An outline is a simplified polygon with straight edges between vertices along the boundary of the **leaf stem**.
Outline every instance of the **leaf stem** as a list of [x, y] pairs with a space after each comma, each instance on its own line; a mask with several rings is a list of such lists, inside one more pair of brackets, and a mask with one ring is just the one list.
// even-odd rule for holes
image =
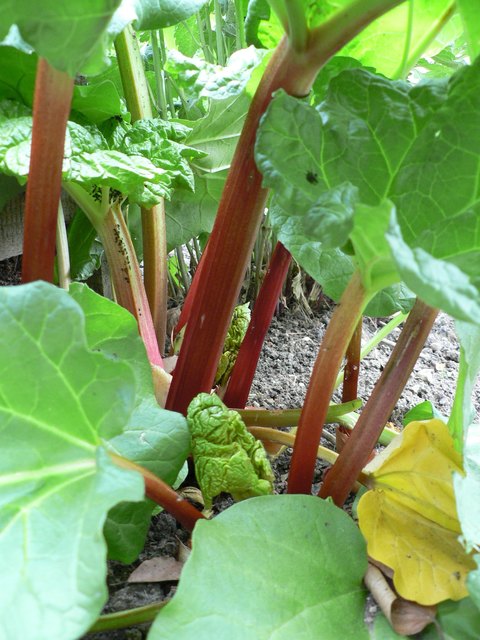
[[66, 129], [73, 91], [74, 81], [67, 73], [56, 70], [43, 58], [38, 59], [34, 98], [32, 138], [29, 173], [26, 194], [22, 270], [22, 282], [27, 283], [38, 279], [53, 282], [57, 221], [61, 189], [61, 181]]
[[[166, 337], [167, 285], [167, 250], [164, 200], [150, 209], [141, 209], [144, 264], [143, 276], [145, 289], [159, 349], [163, 351]], [[132, 117], [132, 122], [143, 119], [153, 119], [153, 112], [150, 98], [149, 87], [139, 49], [137, 37], [129, 25], [116, 37], [115, 46], [121, 78], [127, 105]]]
[[223, 21], [221, 9], [220, 5], [219, 0], [214, 0], [215, 24], [216, 45], [217, 55], [217, 64], [224, 66], [226, 61], [225, 56], [223, 38]]
[[346, 350], [364, 309], [370, 297], [364, 289], [360, 274], [357, 270], [352, 276], [333, 314], [324, 336], [312, 373], [298, 427], [296, 440], [293, 452], [288, 483], [288, 492], [310, 494], [315, 463], [315, 451], [319, 444], [339, 368]]
[[336, 463], [325, 479], [319, 495], [323, 497], [331, 496], [338, 506], [343, 504], [360, 470], [365, 466], [382, 430], [402, 392], [427, 338], [438, 312], [417, 299], [387, 364], [362, 412], [355, 428], [348, 439]]
[[243, 4], [242, 0], [235, 0], [235, 10], [236, 32], [236, 46], [237, 50], [242, 49], [246, 47], [245, 31], [243, 11]]
[[291, 254], [281, 243], [277, 243], [271, 257], [270, 262], [254, 307], [246, 334], [241, 344], [237, 358], [235, 362], [223, 401], [228, 407], [245, 407], [264, 341], [273, 317], [291, 261]]
[[[389, 322], [378, 330], [361, 350], [360, 356], [360, 360], [363, 360], [375, 347], [399, 325], [408, 317], [408, 313], [398, 313], [391, 318]], [[343, 369], [339, 374], [335, 383], [335, 390], [339, 387], [343, 381], [344, 375]]]
[[174, 490], [166, 483], [151, 472], [143, 467], [127, 459], [112, 452], [108, 452], [114, 463], [123, 468], [139, 472], [143, 476], [145, 484], [145, 495], [156, 503], [160, 505], [188, 530], [192, 531], [197, 521], [204, 518], [203, 514]]
[[[298, 425], [302, 408], [296, 409], [280, 409], [276, 410], [256, 409], [235, 409], [240, 415], [246, 426], [265, 426], [277, 428], [292, 427]], [[356, 399], [352, 401], [340, 404], [333, 404], [329, 405], [326, 419], [326, 422], [335, 422], [338, 418], [354, 411], [362, 406], [362, 400]]]
[[129, 610], [124, 610], [100, 616], [88, 631], [89, 634], [112, 630], [125, 628], [144, 623], [152, 622], [156, 617], [158, 613], [171, 599], [168, 599], [163, 601], [136, 608]]

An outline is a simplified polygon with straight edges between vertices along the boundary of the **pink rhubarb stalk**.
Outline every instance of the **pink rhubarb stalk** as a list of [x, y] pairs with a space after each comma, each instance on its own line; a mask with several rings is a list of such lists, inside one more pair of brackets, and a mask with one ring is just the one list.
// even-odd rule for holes
[[438, 311], [417, 300], [406, 322], [387, 364], [346, 443], [335, 464], [326, 476], [319, 495], [323, 498], [331, 496], [338, 507], [343, 504], [362, 469], [368, 461], [370, 455], [401, 394], [422, 349], [437, 315]]
[[25, 211], [22, 272], [22, 282], [25, 283], [40, 279], [53, 282], [57, 220], [61, 189], [61, 179], [66, 129], [72, 97], [74, 81], [68, 74], [56, 70], [44, 59], [40, 58], [38, 62], [34, 98], [32, 139], [29, 174], [27, 187]]
[[359, 272], [355, 272], [335, 309], [321, 344], [311, 377], [299, 423], [292, 458], [288, 483], [288, 492], [310, 494], [317, 450], [328, 411], [329, 404], [343, 357], [352, 337], [368, 299]]

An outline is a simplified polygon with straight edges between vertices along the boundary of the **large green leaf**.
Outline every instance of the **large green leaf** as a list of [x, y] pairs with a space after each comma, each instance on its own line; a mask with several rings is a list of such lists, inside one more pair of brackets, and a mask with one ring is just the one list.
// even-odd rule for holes
[[7, 638], [65, 640], [78, 638], [94, 621], [106, 600], [106, 546], [101, 534], [107, 511], [122, 500], [139, 500], [143, 494], [143, 481], [139, 475], [122, 470], [111, 463], [103, 442], [122, 432], [135, 403], [135, 378], [130, 366], [88, 349], [84, 331], [84, 317], [80, 308], [65, 292], [45, 283], [37, 282], [19, 287], [7, 287], [0, 290], [1, 354], [0, 397], [0, 428], [2, 443], [0, 459], [0, 637]]
[[193, 533], [192, 552], [183, 570], [178, 589], [173, 599], [159, 614], [149, 634], [149, 640], [171, 639], [190, 640], [193, 635], [200, 640], [218, 637], [234, 640], [312, 638], [320, 637], [324, 640], [362, 640], [369, 637], [363, 622], [365, 597], [361, 581], [367, 566], [365, 544], [357, 528], [349, 517], [334, 505], [311, 496], [283, 495], [255, 498], [236, 504], [213, 520], [198, 523]]
[[105, 64], [106, 50], [111, 41], [107, 31], [111, 18], [120, 4], [121, 0], [72, 0], [67, 3], [58, 2], [54, 0], [44, 0], [40, 6], [32, 6], [31, 0], [0, 0], [0, 40], [6, 37], [13, 24], [17, 26], [22, 39], [35, 50], [39, 56], [46, 58], [51, 65], [73, 77], [80, 71], [94, 73], [98, 73]]
[[[130, 364], [135, 374], [136, 382], [136, 397], [135, 406], [121, 433], [109, 441], [112, 449], [121, 455], [145, 467], [169, 484], [173, 484], [190, 450], [190, 437], [185, 418], [179, 414], [161, 409], [155, 399], [150, 367], [142, 340], [139, 336], [136, 322], [132, 315], [123, 308], [95, 293], [85, 285], [74, 284], [69, 291], [85, 313], [85, 328], [88, 345], [91, 349], [98, 350], [115, 359], [119, 359]], [[127, 562], [133, 561], [142, 549], [150, 520], [153, 504], [149, 502], [117, 506], [110, 514], [105, 531], [111, 557]]]
[[[300, 246], [313, 240], [298, 221], [315, 214], [315, 204], [320, 196], [348, 181], [358, 190], [360, 203], [377, 206], [388, 198], [395, 206], [386, 236], [399, 277], [412, 291], [432, 306], [441, 308], [457, 318], [476, 322], [480, 315], [480, 281], [478, 274], [480, 255], [480, 197], [477, 191], [480, 158], [473, 147], [480, 131], [480, 63], [470, 67], [464, 67], [448, 82], [438, 81], [413, 87], [401, 82], [393, 82], [362, 70], [345, 71], [332, 79], [326, 99], [315, 109], [280, 92], [270, 106], [260, 128], [256, 148], [256, 158], [267, 185], [275, 189], [280, 214], [273, 208], [273, 222], [284, 244]], [[358, 228], [364, 242], [385, 255], [385, 243], [378, 240], [383, 218], [372, 213]], [[345, 271], [345, 258], [338, 268]], [[322, 209], [317, 207], [319, 218], [323, 217]], [[365, 285], [370, 285], [364, 273]]]

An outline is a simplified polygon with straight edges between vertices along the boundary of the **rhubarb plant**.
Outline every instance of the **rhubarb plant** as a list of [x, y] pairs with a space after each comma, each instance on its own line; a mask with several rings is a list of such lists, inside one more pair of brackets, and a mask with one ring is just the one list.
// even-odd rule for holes
[[[434, 619], [441, 637], [474, 637], [480, 618], [478, 430], [469, 399], [479, 370], [478, 208], [480, 44], [475, 2], [386, 0], [205, 2], [77, 0], [66, 8], [48, 1], [39, 17], [24, 0], [4, 7], [0, 24], [0, 172], [27, 187], [22, 286], [0, 289], [0, 431], [2, 435], [0, 487], [0, 637], [68, 639], [138, 621], [153, 621], [150, 639], [172, 637], [307, 638], [370, 637], [363, 618], [368, 555], [382, 566], [398, 593], [382, 582], [380, 606], [396, 631], [416, 633]], [[292, 256], [337, 303], [319, 350], [303, 407], [288, 412], [245, 409], [255, 368]], [[169, 512], [192, 534], [192, 550], [175, 596], [167, 603], [100, 617], [106, 598], [106, 557], [131, 563], [141, 552], [155, 503]], [[399, 437], [385, 427], [440, 309], [456, 319], [461, 348], [457, 389], [451, 416], [419, 422], [411, 419]], [[58, 210], [62, 186], [81, 211], [69, 229], [70, 239], [80, 238], [88, 263], [91, 243], [101, 243], [109, 262], [116, 303], [77, 283], [64, 292], [52, 285]], [[175, 332], [184, 328], [184, 339], [172, 377], [163, 370], [166, 267], [165, 246], [176, 248], [200, 233], [211, 231]], [[386, 315], [409, 314], [387, 364], [359, 416], [356, 395], [363, 314]], [[227, 335], [265, 209], [278, 241], [247, 327]], [[242, 501], [211, 520], [172, 488], [190, 453], [207, 507], [221, 490]], [[272, 480], [267, 454], [260, 442], [294, 447], [287, 486], [287, 496], [270, 495]], [[325, 422], [336, 421], [347, 429], [340, 453], [318, 447]], [[359, 526], [340, 508], [360, 482], [368, 489], [358, 504]], [[311, 496], [314, 465], [320, 455], [332, 465], [316, 496]], [[141, 207], [143, 246], [129, 232]], [[344, 377], [343, 405], [331, 405], [332, 393]], [[390, 445], [368, 464], [377, 441]], [[427, 552], [416, 534], [429, 532]], [[409, 612], [398, 623], [398, 602]], [[410, 624], [412, 607], [422, 620]], [[386, 627], [382, 617], [372, 633]], [[287, 434], [274, 428], [297, 427]]]

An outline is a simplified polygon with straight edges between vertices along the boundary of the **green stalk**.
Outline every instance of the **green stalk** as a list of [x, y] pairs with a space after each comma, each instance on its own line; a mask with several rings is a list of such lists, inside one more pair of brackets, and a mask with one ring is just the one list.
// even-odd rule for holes
[[158, 39], [160, 50], [161, 61], [162, 69], [162, 75], [164, 79], [164, 83], [166, 94], [167, 99], [170, 109], [172, 119], [175, 117], [176, 111], [170, 84], [166, 81], [170, 79], [166, 73], [165, 74], [164, 66], [167, 58], [164, 34], [162, 28], [158, 32]]
[[[167, 283], [167, 252], [165, 215], [164, 200], [149, 210], [141, 208], [144, 267], [144, 284], [159, 348], [163, 351], [166, 337]], [[127, 105], [132, 117], [132, 122], [142, 119], [151, 119], [153, 115], [148, 85], [139, 49], [137, 37], [129, 25], [116, 37], [115, 46], [121, 78]]]
[[246, 48], [245, 28], [244, 23], [243, 8], [243, 4], [242, 0], [235, 0], [235, 10], [236, 32], [236, 46], [237, 50], [241, 49]]
[[[387, 336], [408, 317], [408, 314], [400, 312], [393, 316], [389, 322], [378, 331], [374, 335], [362, 349], [360, 353], [360, 360], [362, 360]], [[335, 390], [342, 384], [344, 377], [344, 371], [342, 370], [339, 374], [335, 383]]]
[[68, 241], [65, 221], [62, 204], [60, 199], [58, 206], [56, 242], [57, 267], [59, 286], [64, 289], [68, 290], [71, 282], [70, 275], [70, 263]]
[[310, 494], [316, 457], [315, 452], [319, 444], [337, 374], [346, 350], [364, 309], [370, 298], [363, 286], [360, 273], [356, 271], [352, 276], [333, 314], [324, 336], [312, 373], [297, 431], [295, 446], [293, 451], [288, 484], [288, 492]]
[[150, 31], [150, 40], [152, 49], [157, 97], [158, 109], [162, 119], [167, 119], [168, 115], [165, 88], [165, 82], [161, 57], [158, 41], [158, 33], [155, 31]]
[[208, 46], [205, 39], [204, 28], [200, 12], [196, 14], [197, 26], [202, 50], [204, 54], [205, 60], [208, 62], [213, 63], [213, 58], [211, 54], [211, 50]]
[[216, 45], [217, 55], [217, 64], [224, 66], [226, 61], [225, 56], [223, 38], [223, 20], [219, 0], [214, 0], [215, 24]]
[[203, 11], [204, 15], [204, 19], [205, 29], [207, 36], [207, 48], [209, 49], [211, 56], [211, 60], [212, 64], [214, 61], [212, 53], [214, 51], [213, 38], [213, 33], [211, 28], [210, 15], [210, 9], [209, 7], [210, 3], [208, 2], [205, 6]]
[[127, 459], [112, 452], [109, 452], [110, 457], [115, 464], [122, 468], [129, 470], [136, 471], [142, 475], [145, 485], [145, 495], [157, 504], [161, 506], [188, 530], [192, 531], [197, 521], [205, 518], [201, 512], [185, 499], [181, 497], [178, 493], [162, 480], [145, 468]]
[[169, 599], [164, 601], [136, 608], [129, 610], [125, 610], [100, 616], [88, 631], [89, 634], [125, 628], [144, 623], [152, 622], [156, 617], [158, 613], [170, 600]]
[[209, 242], [209, 250], [201, 270], [201, 280], [197, 282], [195, 295], [182, 347], [167, 401], [167, 408], [185, 413], [192, 398], [202, 391], [207, 392], [211, 389], [225, 338], [263, 214], [267, 193], [262, 187], [262, 177], [258, 171], [254, 159], [254, 145], [259, 121], [272, 98], [272, 93], [280, 87], [292, 95], [304, 96], [308, 93], [319, 70], [333, 54], [378, 16], [400, 3], [400, 0], [357, 0], [351, 13], [345, 10], [338, 12], [320, 28], [316, 29], [306, 51], [300, 54], [291, 49], [286, 38], [282, 39], [270, 61], [254, 96], [230, 168]]
[[[253, 426], [277, 428], [293, 427], [298, 425], [301, 413], [301, 409], [287, 409], [277, 410], [255, 409], [235, 409], [240, 415], [246, 426]], [[362, 406], [362, 401], [358, 399], [352, 401], [340, 404], [333, 404], [329, 405], [326, 418], [327, 423], [335, 422], [341, 417], [349, 414]]]
[[411, 312], [387, 364], [362, 412], [355, 428], [348, 439], [337, 461], [326, 477], [319, 495], [323, 498], [331, 497], [338, 506], [342, 505], [358, 475], [365, 465], [376, 443], [402, 392], [428, 336], [438, 311], [417, 300]]
[[62, 169], [66, 128], [69, 115], [74, 82], [68, 74], [55, 69], [43, 58], [38, 59], [34, 98], [32, 138], [29, 173], [25, 202], [22, 278], [23, 284], [40, 279], [53, 282], [58, 209], [60, 198]]

